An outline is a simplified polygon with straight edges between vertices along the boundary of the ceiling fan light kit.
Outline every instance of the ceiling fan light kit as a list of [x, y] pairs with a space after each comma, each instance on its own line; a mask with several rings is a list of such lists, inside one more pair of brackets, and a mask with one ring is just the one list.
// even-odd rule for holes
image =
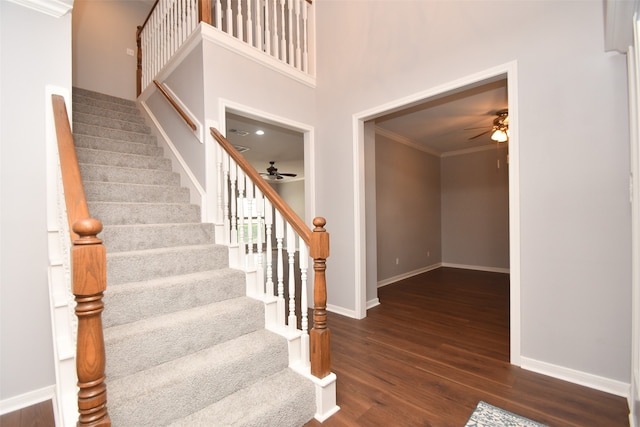
[[509, 137], [509, 118], [507, 109], [503, 109], [496, 112], [497, 117], [493, 120], [493, 124], [492, 128], [473, 137], [469, 138], [469, 140], [472, 140], [486, 134], [491, 132], [491, 140], [500, 143], [507, 142]]
[[266, 169], [268, 173], [261, 173], [261, 177], [262, 175], [265, 179], [276, 180], [280, 180], [285, 178], [286, 177], [296, 177], [297, 175], [298, 174], [290, 173], [279, 173], [277, 168], [275, 166], [275, 161], [271, 161], [269, 162], [270, 166]]

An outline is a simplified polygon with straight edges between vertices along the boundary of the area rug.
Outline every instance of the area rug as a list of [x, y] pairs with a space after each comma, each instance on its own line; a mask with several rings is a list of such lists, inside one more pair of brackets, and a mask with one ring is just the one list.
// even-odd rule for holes
[[465, 426], [466, 427], [547, 427], [542, 424], [533, 421], [497, 407], [491, 405], [483, 401], [480, 401]]

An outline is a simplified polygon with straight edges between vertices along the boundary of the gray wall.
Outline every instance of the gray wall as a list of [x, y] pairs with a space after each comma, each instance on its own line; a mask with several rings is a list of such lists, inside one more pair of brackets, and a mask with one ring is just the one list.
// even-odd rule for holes
[[[132, 100], [136, 98], [136, 71], [137, 59], [136, 28], [143, 23], [151, 7], [149, 2], [122, 0], [74, 0], [72, 25], [73, 31], [73, 86], [96, 91]], [[133, 49], [134, 56], [127, 55], [127, 49]]]
[[303, 221], [311, 226], [311, 222], [305, 220], [305, 195], [304, 190], [305, 184], [304, 180], [298, 180], [296, 181], [279, 183], [271, 181], [267, 181], [272, 187]]
[[525, 357], [628, 383], [630, 360], [630, 216], [628, 198], [628, 118], [625, 55], [603, 52], [603, 3], [595, 1], [475, 1], [461, 2], [328, 0], [316, 3], [317, 53], [317, 131], [317, 209], [327, 218], [332, 234], [332, 258], [327, 273], [329, 303], [349, 309], [355, 308], [355, 242], [353, 115], [511, 61], [517, 61], [520, 165], [521, 277], [521, 354]]
[[1, 142], [0, 147], [0, 338], [0, 401], [55, 384], [55, 377], [47, 273], [48, 259], [46, 209], [46, 170], [45, 113], [51, 106], [51, 101], [45, 97], [45, 86], [49, 84], [71, 90], [71, 15], [56, 18], [4, 1], [0, 1], [0, 48], [2, 60], [0, 71]]
[[[441, 159], [442, 189], [442, 262], [484, 268], [509, 269], [509, 203], [507, 151], [503, 145], [499, 150], [493, 149], [460, 155], [446, 156]], [[496, 167], [499, 159], [501, 168]]]
[[423, 268], [441, 261], [441, 195], [440, 158], [396, 142], [382, 135], [377, 135], [375, 147], [376, 184], [377, 256], [377, 275], [379, 281]]

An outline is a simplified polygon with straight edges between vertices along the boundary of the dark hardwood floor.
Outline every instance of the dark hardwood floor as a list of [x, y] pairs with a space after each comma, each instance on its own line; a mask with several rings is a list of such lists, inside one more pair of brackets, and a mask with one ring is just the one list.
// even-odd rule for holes
[[342, 410], [322, 424], [314, 420], [305, 426], [412, 426], [463, 427], [480, 400], [552, 427], [608, 427], [629, 426], [626, 399], [521, 369], [509, 363], [509, 276], [504, 274], [445, 268], [441, 268], [379, 289], [380, 306], [369, 310], [367, 319], [355, 320], [329, 312], [328, 324], [332, 332], [332, 370], [337, 376], [337, 401]]
[[5, 414], [0, 417], [0, 427], [51, 427], [55, 426], [54, 415], [52, 401], [48, 400], [16, 411]]

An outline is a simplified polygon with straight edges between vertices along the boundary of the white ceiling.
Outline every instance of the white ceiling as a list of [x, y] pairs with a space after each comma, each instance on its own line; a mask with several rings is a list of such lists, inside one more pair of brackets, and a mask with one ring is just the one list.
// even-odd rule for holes
[[396, 136], [425, 150], [439, 155], [444, 153], [494, 144], [490, 138], [490, 132], [472, 140], [468, 139], [492, 128], [497, 111], [508, 107], [507, 98], [507, 79], [487, 82], [433, 99], [433, 98], [414, 106], [375, 119], [378, 132], [384, 135]]
[[[507, 79], [503, 78], [484, 82], [436, 97], [375, 119], [376, 128], [378, 133], [437, 155], [449, 152], [494, 145], [489, 132], [475, 139], [469, 139], [492, 128], [496, 111], [507, 108]], [[249, 148], [243, 155], [259, 172], [265, 173], [270, 161], [276, 161], [275, 165], [280, 173], [297, 173], [296, 180], [304, 178], [304, 143], [303, 134], [280, 126], [229, 113], [226, 122], [227, 138], [232, 144]], [[230, 131], [233, 129], [248, 132], [247, 136], [240, 136]], [[260, 128], [266, 133], [261, 136], [254, 134]]]

